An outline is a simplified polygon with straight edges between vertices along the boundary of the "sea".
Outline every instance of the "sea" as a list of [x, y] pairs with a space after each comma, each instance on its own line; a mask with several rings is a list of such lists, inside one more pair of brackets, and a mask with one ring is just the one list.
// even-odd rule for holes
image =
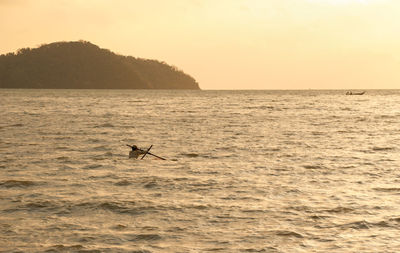
[[[56, 90], [0, 89], [0, 252], [123, 252], [140, 253], [163, 252], [400, 252], [400, 90], [367, 90], [364, 95], [345, 96], [346, 90], [187, 91], [169, 90]], [[128, 159], [130, 148], [126, 145], [136, 145], [144, 150], [153, 145], [150, 153], [167, 159], [163, 160], [149, 154], [142, 159]]]

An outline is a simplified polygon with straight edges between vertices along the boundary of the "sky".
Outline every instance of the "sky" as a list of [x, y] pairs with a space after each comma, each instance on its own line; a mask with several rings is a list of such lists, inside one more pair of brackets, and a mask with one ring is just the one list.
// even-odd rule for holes
[[20, 48], [34, 47], [51, 42], [85, 40], [119, 54], [164, 61], [177, 67], [195, 78], [202, 89], [400, 89], [400, 0], [0, 0], [0, 54], [14, 52]]

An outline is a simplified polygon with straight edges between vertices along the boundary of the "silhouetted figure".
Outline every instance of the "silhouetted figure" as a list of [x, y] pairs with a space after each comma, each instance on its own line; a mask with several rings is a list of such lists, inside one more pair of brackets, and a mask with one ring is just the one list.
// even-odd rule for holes
[[132, 158], [136, 159], [141, 155], [145, 153], [146, 152], [140, 149], [135, 145], [133, 145], [131, 147], [132, 149], [129, 153], [129, 158]]
[[138, 148], [136, 145], [131, 145], [125, 144], [128, 146], [132, 149], [129, 154], [129, 158], [133, 158], [137, 159], [140, 155], [143, 155], [141, 159], [143, 159], [147, 154], [155, 157], [162, 160], [166, 160], [165, 158], [158, 156], [149, 152], [153, 145], [150, 146], [146, 151]]

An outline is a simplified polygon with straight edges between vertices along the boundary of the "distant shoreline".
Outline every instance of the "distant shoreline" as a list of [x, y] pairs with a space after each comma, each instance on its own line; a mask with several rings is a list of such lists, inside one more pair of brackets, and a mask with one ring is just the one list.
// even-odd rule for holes
[[400, 92], [400, 89], [140, 89], [132, 88], [128, 89], [120, 88], [93, 88], [89, 89], [85, 88], [6, 88], [0, 87], [0, 90], [71, 90], [93, 90], [106, 91], [104, 90], [116, 91], [120, 90], [133, 91], [192, 91], [197, 92], [195, 91], [214, 92], [298, 92], [302, 93], [311, 92], [341, 92], [344, 94], [348, 91], [366, 91], [365, 96], [372, 92], [382, 91], [387, 92], [391, 91]]
[[107, 49], [103, 49], [87, 41], [73, 41], [71, 42], [57, 42], [43, 45], [37, 48], [24, 48], [19, 50], [15, 53], [4, 54], [0, 55], [0, 88], [56, 89], [178, 89], [201, 90], [195, 79], [176, 67], [160, 61], [125, 56], [116, 54]]

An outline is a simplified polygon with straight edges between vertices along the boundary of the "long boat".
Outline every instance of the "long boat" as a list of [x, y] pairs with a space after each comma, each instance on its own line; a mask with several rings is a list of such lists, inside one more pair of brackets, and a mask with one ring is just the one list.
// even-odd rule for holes
[[348, 91], [350, 92], [346, 92], [346, 95], [364, 95], [365, 93], [365, 91], [361, 92], [354, 92]]

